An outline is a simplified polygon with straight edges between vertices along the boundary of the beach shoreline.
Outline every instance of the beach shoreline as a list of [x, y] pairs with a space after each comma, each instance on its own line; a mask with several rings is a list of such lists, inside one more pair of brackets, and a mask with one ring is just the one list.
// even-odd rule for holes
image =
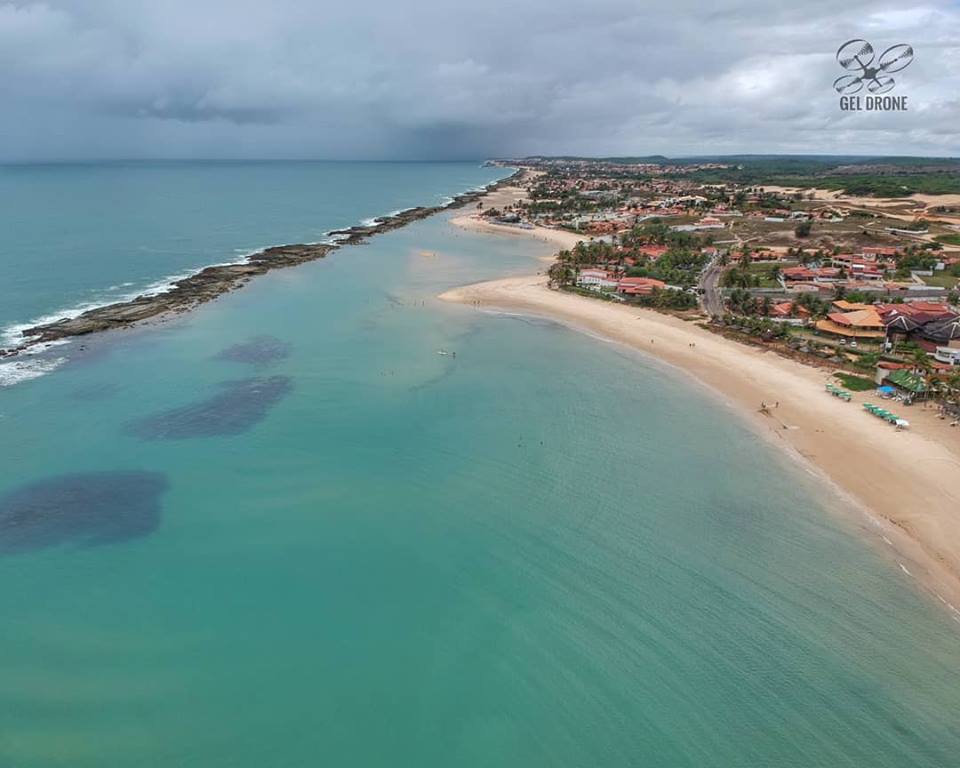
[[862, 527], [873, 531], [892, 563], [919, 586], [929, 591], [960, 624], [960, 472], [947, 472], [951, 466], [960, 469], [960, 431], [939, 420], [933, 411], [916, 404], [903, 414], [913, 424], [913, 430], [900, 432], [863, 411], [861, 403], [870, 398], [856, 392], [850, 404], [828, 396], [823, 389], [832, 372], [793, 361], [763, 348], [741, 344], [704, 329], [696, 323], [647, 309], [594, 299], [548, 288], [544, 274], [487, 281], [450, 290], [440, 295], [441, 300], [468, 305], [475, 310], [533, 316], [557, 322], [579, 332], [621, 344], [666, 363], [718, 395], [743, 416], [756, 431], [829, 486], [863, 514]]

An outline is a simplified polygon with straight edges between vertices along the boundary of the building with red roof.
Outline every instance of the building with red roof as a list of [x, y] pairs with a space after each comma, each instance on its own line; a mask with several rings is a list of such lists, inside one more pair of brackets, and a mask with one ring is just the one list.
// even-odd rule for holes
[[644, 277], [625, 277], [620, 280], [617, 286], [617, 292], [623, 295], [629, 295], [640, 296], [651, 295], [654, 291], [666, 288], [666, 283], [656, 279]]

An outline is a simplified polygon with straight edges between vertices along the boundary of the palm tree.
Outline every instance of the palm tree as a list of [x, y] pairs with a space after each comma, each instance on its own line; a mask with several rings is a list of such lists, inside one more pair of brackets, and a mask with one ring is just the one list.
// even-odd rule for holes
[[573, 282], [575, 273], [566, 261], [556, 260], [548, 269], [547, 273], [550, 287], [564, 287]]

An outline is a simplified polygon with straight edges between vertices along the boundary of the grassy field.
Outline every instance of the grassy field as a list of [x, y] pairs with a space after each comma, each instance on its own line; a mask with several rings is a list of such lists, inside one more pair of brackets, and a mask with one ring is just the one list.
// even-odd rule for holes
[[[747, 269], [750, 274], [759, 278], [759, 285], [756, 287], [765, 288], [782, 288], [781, 284], [770, 276], [773, 265], [764, 263], [751, 263]], [[781, 267], [792, 266], [795, 264], [789, 263], [783, 263]]]
[[948, 290], [956, 288], [960, 279], [945, 273], [941, 272], [928, 277], [921, 277], [921, 279], [926, 285], [934, 287], [942, 287]]
[[945, 234], [943, 235], [939, 235], [934, 238], [937, 242], [948, 245], [960, 245], [960, 234]]
[[845, 373], [838, 373], [834, 375], [841, 383], [843, 387], [849, 390], [857, 392], [869, 391], [876, 388], [876, 384], [871, 380], [866, 378]]

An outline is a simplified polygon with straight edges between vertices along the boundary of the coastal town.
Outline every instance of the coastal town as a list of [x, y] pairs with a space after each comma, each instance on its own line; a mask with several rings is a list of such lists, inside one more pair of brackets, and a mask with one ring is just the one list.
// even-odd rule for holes
[[[870, 174], [839, 175], [850, 187], [826, 188], [754, 183], [725, 180], [743, 170], [730, 163], [590, 160], [533, 158], [507, 162], [522, 169], [523, 198], [502, 207], [478, 205], [477, 216], [498, 227], [562, 230], [578, 237], [575, 245], [560, 250], [547, 272], [550, 285], [558, 290], [674, 314], [723, 336], [835, 371], [837, 389], [872, 393], [908, 405], [918, 402], [933, 404], [951, 425], [960, 419], [960, 194], [921, 194], [887, 197], [890, 183], [882, 168], [856, 169]], [[909, 426], [908, 418], [896, 418], [897, 428]]]

